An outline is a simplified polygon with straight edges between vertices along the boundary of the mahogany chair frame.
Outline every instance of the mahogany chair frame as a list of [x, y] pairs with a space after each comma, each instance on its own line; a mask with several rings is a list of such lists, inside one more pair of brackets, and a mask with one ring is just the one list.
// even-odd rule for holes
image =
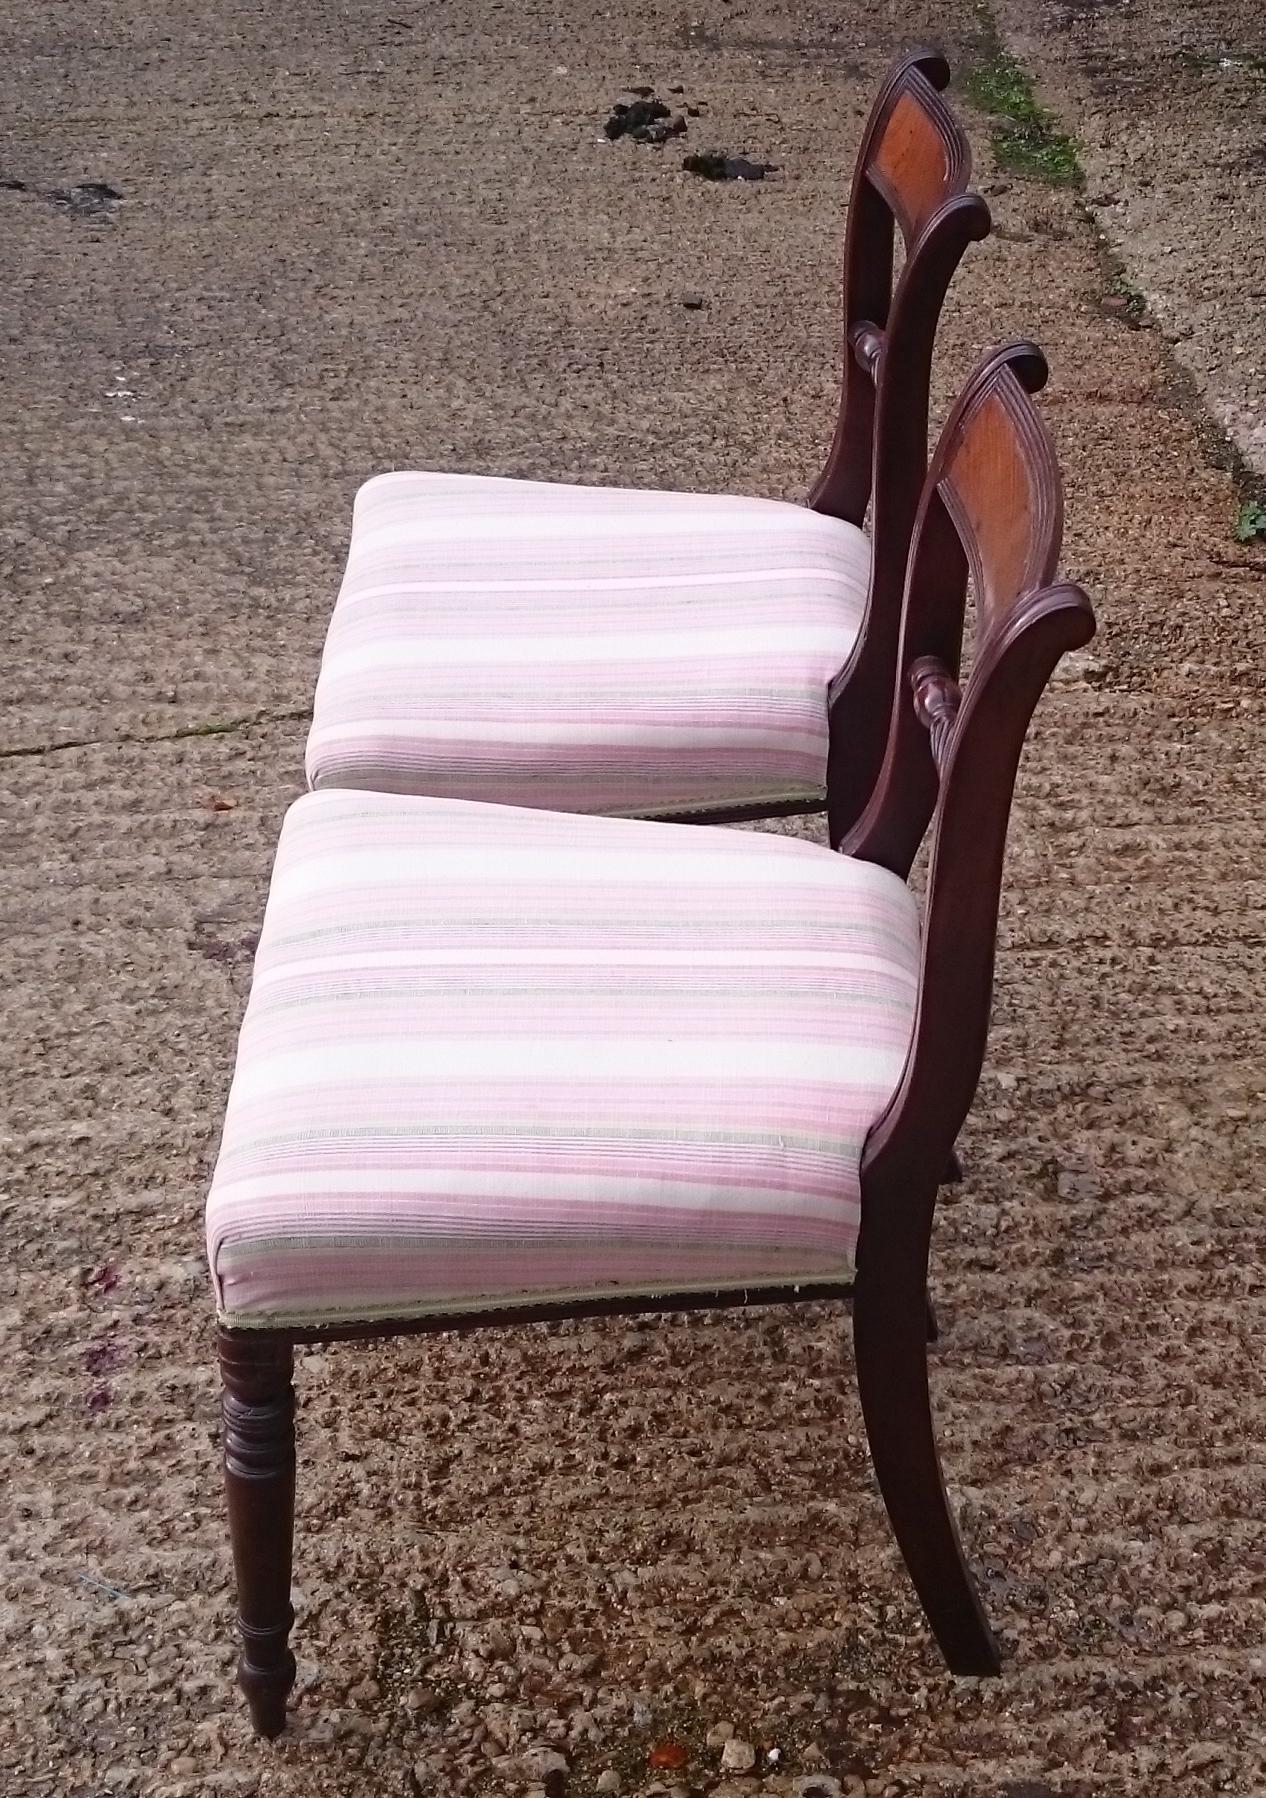
[[[852, 1298], [857, 1376], [872, 1460], [898, 1545], [943, 1656], [955, 1674], [996, 1674], [1001, 1660], [960, 1543], [941, 1473], [928, 1390], [925, 1296], [936, 1193], [977, 1086], [986, 1043], [1005, 840], [1016, 769], [1033, 710], [1061, 654], [1087, 642], [1095, 629], [1090, 601], [1075, 585], [1052, 585], [1062, 530], [1060, 483], [1054, 452], [1029, 395], [1045, 382], [1045, 362], [1036, 346], [1017, 342], [993, 351], [978, 365], [947, 421], [917, 511], [885, 753], [875, 794], [844, 847], [906, 876], [930, 821], [933, 843], [913, 1039], [900, 1086], [866, 1141], [861, 1168], [862, 1214]], [[219, 1328], [226, 1484], [240, 1607], [240, 1678], [257, 1732], [272, 1738], [282, 1730], [295, 1666], [288, 1644], [295, 1479], [293, 1352], [296, 1344], [502, 1326], [545, 1320], [849, 1297], [839, 1283], [784, 1288], [516, 1305], [420, 1319], [282, 1329]], [[969, 571], [976, 595], [976, 658], [963, 688], [958, 679]]]
[[[931, 369], [938, 325], [951, 280], [969, 245], [988, 236], [992, 222], [985, 199], [968, 189], [972, 167], [970, 143], [943, 97], [951, 72], [943, 55], [918, 47], [897, 58], [876, 95], [863, 132], [853, 176], [845, 234], [842, 289], [843, 369], [839, 409], [829, 454], [808, 498], [809, 508], [862, 527], [870, 510], [872, 557], [868, 597], [856, 644], [828, 692], [829, 732], [826, 800], [704, 808], [673, 821], [708, 824], [825, 812], [831, 841], [837, 845], [870, 798], [882, 759], [906, 568], [915, 515], [927, 468]], [[905, 247], [902, 268], [894, 280], [897, 231]]]

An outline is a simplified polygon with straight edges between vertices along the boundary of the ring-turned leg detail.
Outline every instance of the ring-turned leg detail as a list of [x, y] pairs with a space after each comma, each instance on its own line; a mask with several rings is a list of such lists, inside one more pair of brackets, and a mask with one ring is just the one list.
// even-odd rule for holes
[[237, 1583], [241, 1648], [237, 1673], [257, 1733], [272, 1739], [285, 1727], [286, 1701], [295, 1679], [295, 1662], [288, 1643], [294, 1614], [290, 1603], [295, 1487], [293, 1352], [290, 1344], [271, 1338], [253, 1339], [248, 1333], [220, 1330], [219, 1355], [223, 1388], [224, 1462], [231, 1538]]

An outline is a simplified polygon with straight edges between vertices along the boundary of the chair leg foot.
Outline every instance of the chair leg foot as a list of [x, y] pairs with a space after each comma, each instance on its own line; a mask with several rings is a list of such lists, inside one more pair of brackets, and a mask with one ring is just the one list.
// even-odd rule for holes
[[1001, 1658], [961, 1546], [943, 1481], [933, 1426], [928, 1385], [926, 1343], [929, 1316], [924, 1271], [884, 1245], [868, 1239], [854, 1290], [853, 1325], [858, 1383], [872, 1460], [895, 1536], [929, 1624], [950, 1670], [959, 1675], [996, 1675], [1000, 1670]]
[[293, 1615], [290, 1601], [295, 1485], [293, 1354], [291, 1346], [274, 1338], [221, 1330], [218, 1340], [222, 1387], [225, 1482], [238, 1595], [238, 1626], [242, 1645], [237, 1674], [257, 1733], [271, 1740], [284, 1730], [287, 1698], [295, 1679], [295, 1661], [288, 1644]]
[[[248, 1642], [239, 1657], [237, 1669], [238, 1683], [245, 1696], [255, 1733], [270, 1741], [284, 1732], [287, 1718], [287, 1698], [295, 1682], [296, 1668], [293, 1654], [287, 1647], [279, 1664], [272, 1667], [262, 1667], [250, 1658], [251, 1649]], [[245, 1642], [247, 1632], [238, 1622]]]

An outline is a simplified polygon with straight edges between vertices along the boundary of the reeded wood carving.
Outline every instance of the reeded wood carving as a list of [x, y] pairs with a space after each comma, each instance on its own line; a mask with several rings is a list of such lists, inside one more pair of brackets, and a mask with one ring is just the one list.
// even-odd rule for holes
[[932, 756], [938, 771], [943, 769], [947, 749], [962, 699], [962, 691], [953, 673], [938, 656], [925, 656], [916, 659], [909, 674], [915, 713], [928, 731]]

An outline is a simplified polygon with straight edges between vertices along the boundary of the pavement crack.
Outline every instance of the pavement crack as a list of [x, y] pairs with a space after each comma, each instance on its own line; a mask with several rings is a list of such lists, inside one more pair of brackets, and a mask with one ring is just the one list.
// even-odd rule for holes
[[170, 732], [151, 734], [125, 734], [103, 738], [67, 739], [0, 750], [0, 760], [28, 758], [77, 749], [174, 742], [193, 738], [229, 735], [262, 725], [305, 721], [311, 719], [311, 706], [280, 712], [261, 712], [237, 718], [185, 726]]

